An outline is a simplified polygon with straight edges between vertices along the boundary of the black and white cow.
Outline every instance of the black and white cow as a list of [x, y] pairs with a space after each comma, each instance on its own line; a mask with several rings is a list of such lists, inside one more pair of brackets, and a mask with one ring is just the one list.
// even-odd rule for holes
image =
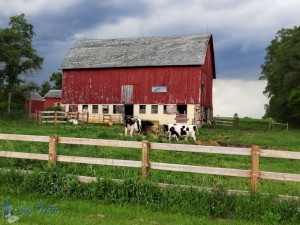
[[168, 125], [163, 125], [165, 131], [168, 132], [169, 136], [169, 141], [171, 141], [172, 137], [175, 137], [178, 142], [179, 138], [180, 137], [185, 137], [185, 139], [188, 137], [192, 137], [195, 142], [196, 140], [196, 133], [197, 127], [194, 125], [190, 125], [172, 124], [166, 124]]
[[140, 135], [143, 129], [143, 128], [155, 125], [150, 121], [146, 120], [141, 120], [137, 118], [136, 118], [129, 117], [125, 119], [125, 135], [127, 135], [129, 130], [130, 135], [132, 136], [134, 132], [137, 132], [138, 135]]

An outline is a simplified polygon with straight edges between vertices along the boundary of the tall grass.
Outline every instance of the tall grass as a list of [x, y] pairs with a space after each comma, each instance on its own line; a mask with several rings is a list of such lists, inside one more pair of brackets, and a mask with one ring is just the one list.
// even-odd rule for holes
[[[262, 195], [258, 194], [252, 195], [230, 195], [221, 187], [212, 189], [211, 191], [199, 190], [192, 188], [181, 189], [176, 187], [162, 189], [153, 182], [144, 182], [134, 179], [128, 179], [121, 183], [116, 183], [109, 179], [99, 179], [93, 183], [80, 183], [74, 178], [66, 175], [66, 172], [60, 168], [54, 167], [52, 170], [46, 169], [43, 172], [37, 171], [27, 176], [21, 176], [14, 172], [1, 173], [0, 177], [2, 181], [0, 185], [0, 194], [15, 194], [22, 195], [28, 193], [37, 193], [43, 196], [50, 196], [53, 198], [60, 198], [83, 199], [96, 201], [102, 204], [114, 204], [126, 206], [134, 206], [139, 205], [151, 210], [169, 213], [178, 213], [191, 216], [203, 216], [211, 218], [239, 219], [255, 221], [261, 221], [267, 224], [300, 223], [300, 202], [296, 200], [282, 201], [276, 197], [271, 195]], [[14, 187], [11, 184], [13, 181]]]

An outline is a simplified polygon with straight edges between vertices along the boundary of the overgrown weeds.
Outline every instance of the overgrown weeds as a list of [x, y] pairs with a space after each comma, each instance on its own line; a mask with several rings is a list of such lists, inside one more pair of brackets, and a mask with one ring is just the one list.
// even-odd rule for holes
[[106, 179], [97, 178], [97, 182], [89, 183], [79, 183], [76, 178], [66, 175], [66, 172], [55, 167], [52, 169], [46, 169], [42, 171], [36, 171], [26, 176], [22, 176], [12, 169], [10, 172], [1, 172], [0, 177], [2, 181], [0, 187], [1, 192], [13, 194], [17, 192], [22, 194], [29, 193], [37, 193], [41, 195], [65, 198], [86, 199], [97, 201], [108, 204], [131, 205], [139, 205], [157, 211], [161, 211], [184, 214], [194, 216], [206, 216], [212, 218], [241, 219], [261, 221], [265, 224], [300, 223], [300, 204], [299, 200], [292, 199], [288, 200], [280, 200], [277, 196], [255, 194], [251, 195], [228, 194], [226, 190], [221, 187], [215, 188], [209, 191], [205, 190], [200, 191], [194, 188], [187, 188], [183, 189], [178, 187], [160, 188], [156, 183], [150, 182], [142, 182], [136, 179], [128, 179], [121, 183]]

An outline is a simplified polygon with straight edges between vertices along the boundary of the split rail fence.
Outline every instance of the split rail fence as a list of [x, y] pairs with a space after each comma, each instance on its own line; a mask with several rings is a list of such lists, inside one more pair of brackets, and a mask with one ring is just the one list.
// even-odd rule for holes
[[214, 117], [214, 124], [218, 126], [227, 126], [238, 127], [239, 125], [239, 123], [238, 118], [221, 117], [220, 117]]
[[113, 123], [120, 124], [124, 123], [122, 115], [97, 114], [91, 114], [87, 112], [85, 113], [73, 112], [53, 111], [41, 111], [37, 113], [37, 120], [39, 124], [46, 123], [52, 123], [57, 124], [62, 123], [66, 123], [71, 119], [76, 119], [81, 122], [88, 123], [107, 123], [111, 122]]
[[[213, 146], [206, 146], [160, 143], [152, 143], [145, 141], [141, 142], [133, 141], [123, 141], [95, 139], [64, 137], [57, 137], [56, 135], [46, 136], [19, 135], [11, 134], [0, 134], [0, 140], [17, 141], [44, 142], [49, 142], [48, 154], [29, 153], [9, 151], [0, 151], [0, 157], [28, 159], [35, 160], [41, 160], [48, 161], [49, 167], [55, 162], [63, 162], [78, 163], [100, 165], [128, 167], [141, 168], [141, 179], [146, 180], [150, 169], [158, 170], [173, 171], [229, 176], [250, 178], [251, 192], [257, 192], [259, 185], [259, 179], [263, 179], [287, 181], [300, 182], [300, 174], [282, 173], [259, 171], [259, 163], [260, 157], [267, 157], [300, 160], [300, 152], [269, 150], [260, 149], [259, 145], [251, 148], [237, 148]], [[251, 157], [251, 163], [248, 170], [225, 168], [219, 168], [199, 166], [186, 165], [152, 162], [149, 157], [149, 151], [155, 150], [174, 151], [199, 153], [222, 154], [247, 156]], [[122, 160], [116, 159], [69, 156], [59, 155], [57, 151], [58, 144], [65, 144], [84, 145], [137, 148], [141, 150], [141, 161]]]

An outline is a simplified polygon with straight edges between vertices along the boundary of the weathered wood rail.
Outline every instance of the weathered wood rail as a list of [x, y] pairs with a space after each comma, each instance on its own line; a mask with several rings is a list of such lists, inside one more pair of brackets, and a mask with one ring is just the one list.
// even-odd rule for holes
[[214, 117], [214, 124], [218, 126], [225, 126], [238, 127], [239, 125], [238, 118], [222, 117]]
[[124, 123], [123, 118], [123, 116], [118, 114], [114, 115], [104, 114], [92, 114], [87, 112], [85, 113], [73, 112], [53, 111], [41, 111], [37, 113], [37, 120], [39, 124], [46, 123], [52, 123], [56, 124], [61, 123], [66, 123], [71, 119], [76, 119], [81, 122], [88, 123], [107, 123], [111, 122], [113, 123], [120, 124]]
[[[259, 187], [259, 179], [279, 180], [296, 182], [300, 182], [300, 174], [296, 174], [269, 172], [259, 170], [259, 161], [260, 157], [282, 158], [287, 159], [300, 160], [300, 152], [269, 150], [260, 149], [258, 145], [251, 148], [237, 148], [213, 146], [206, 146], [160, 143], [152, 143], [145, 141], [141, 142], [133, 141], [123, 141], [96, 139], [64, 137], [57, 137], [56, 135], [46, 136], [19, 135], [11, 134], [0, 134], [0, 140], [17, 141], [44, 142], [49, 143], [48, 154], [31, 153], [8, 151], [0, 151], [0, 157], [27, 159], [48, 161], [49, 167], [55, 162], [65, 162], [91, 164], [98, 165], [119, 166], [126, 167], [141, 168], [141, 179], [143, 180], [147, 178], [150, 169], [196, 173], [239, 177], [250, 178], [251, 192], [257, 192]], [[221, 154], [247, 156], [251, 157], [251, 165], [249, 165], [249, 170], [210, 167], [186, 165], [164, 163], [152, 162], [149, 157], [149, 152], [155, 150], [172, 151], [200, 153]], [[58, 144], [90, 145], [97, 146], [105, 146], [141, 149], [141, 161], [124, 160], [114, 159], [59, 155], [57, 151]]]

